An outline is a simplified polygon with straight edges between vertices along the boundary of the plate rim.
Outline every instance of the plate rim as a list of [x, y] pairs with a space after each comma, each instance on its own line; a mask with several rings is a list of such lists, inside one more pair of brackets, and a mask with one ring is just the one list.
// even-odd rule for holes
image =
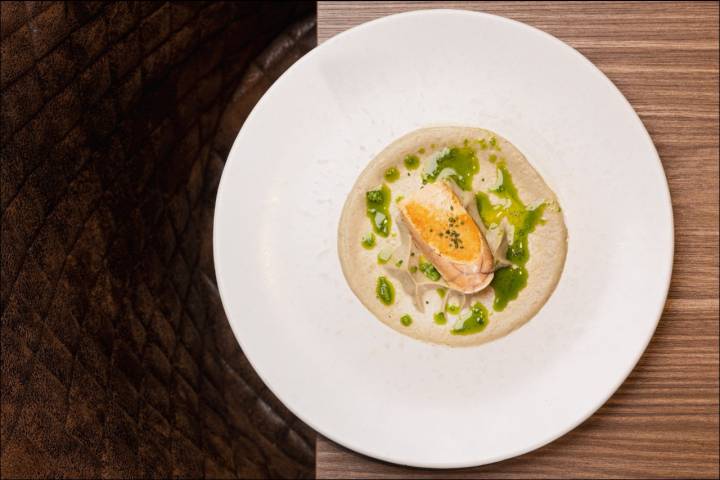
[[[217, 289], [228, 321], [236, 341], [255, 372], [272, 394], [276, 396], [286, 408], [318, 434], [346, 449], [369, 458], [397, 465], [430, 469], [449, 469], [478, 467], [520, 456], [546, 446], [578, 427], [598, 411], [617, 391], [625, 382], [644, 354], [655, 333], [667, 302], [674, 265], [675, 241], [674, 214], [667, 176], [652, 138], [638, 114], [625, 96], [610, 78], [582, 53], [562, 40], [543, 30], [523, 22], [499, 15], [463, 9], [441, 8], [429, 8], [396, 13], [371, 20], [342, 31], [318, 45], [299, 59], [277, 78], [254, 106], [237, 134], [227, 157], [218, 187], [213, 218], [213, 260]], [[334, 435], [318, 427], [297, 409], [290, 405], [278, 394], [278, 390], [263, 374], [251, 357], [245, 354], [246, 349], [234, 322], [228, 314], [226, 296], [221, 273], [222, 268], [218, 258], [217, 226], [221, 223], [220, 216], [224, 186], [227, 182], [225, 170], [237, 151], [245, 129], [270, 95], [288, 74], [340, 39], [352, 35], [377, 24], [392, 22], [400, 17], [421, 16], [432, 16], [438, 14], [489, 18], [494, 21], [510, 24], [515, 28], [527, 29], [543, 36], [574, 55], [588, 66], [593, 73], [609, 85], [622, 100], [625, 110], [641, 127], [646, 142], [656, 161], [664, 183], [665, 207], [669, 213], [667, 218], [669, 239], [669, 255], [664, 269], [665, 285], [660, 304], [656, 308], [654, 325], [650, 328], [634, 360], [628, 363], [627, 370], [605, 396], [567, 428], [544, 438], [526, 447], [517, 449], [511, 452], [479, 460], [464, 462], [427, 462], [393, 458], [380, 452], [371, 452], [367, 449], [338, 438]]]

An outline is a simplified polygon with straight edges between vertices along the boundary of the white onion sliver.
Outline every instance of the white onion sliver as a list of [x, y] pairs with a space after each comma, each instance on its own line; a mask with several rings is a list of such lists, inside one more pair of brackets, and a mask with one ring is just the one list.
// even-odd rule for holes
[[436, 181], [441, 180], [443, 180], [452, 176], [456, 174], [456, 172], [453, 168], [446, 167], [440, 172], [436, 178]]
[[400, 244], [394, 253], [395, 258], [402, 261], [401, 266], [408, 267], [409, 259], [411, 251], [412, 243], [409, 232], [402, 219], [396, 219], [396, 224], [399, 232]]
[[385, 245], [379, 252], [377, 258], [382, 262], [388, 262], [393, 256], [393, 252], [397, 249], [390, 245]]
[[453, 305], [457, 305], [459, 311], [462, 311], [466, 302], [467, 295], [464, 293], [454, 289], [450, 289], [447, 293], [443, 303], [443, 312], [450, 300], [450, 297], [453, 296], [457, 297], [458, 304], [453, 303]]
[[491, 191], [494, 191], [498, 189], [503, 183], [504, 178], [503, 175], [502, 171], [499, 169], [497, 169], [497, 174], [496, 181], [493, 187], [490, 188]]
[[444, 288], [448, 288], [447, 284], [443, 282], [426, 281], [420, 282], [415, 281], [415, 291], [414, 302], [416, 306], [420, 312], [424, 313], [425, 309], [425, 305], [423, 301], [423, 296], [425, 292], [429, 287]]
[[488, 230], [486, 228], [484, 224], [481, 219], [478, 211], [476, 202], [470, 202], [465, 208], [470, 216], [482, 233], [486, 236]]

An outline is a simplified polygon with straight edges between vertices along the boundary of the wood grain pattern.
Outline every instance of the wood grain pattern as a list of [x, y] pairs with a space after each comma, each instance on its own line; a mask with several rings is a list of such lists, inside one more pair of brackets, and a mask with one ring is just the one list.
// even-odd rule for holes
[[317, 444], [317, 477], [322, 478], [557, 478], [660, 477], [715, 478], [720, 477], [718, 447], [719, 330], [718, 311], [718, 125], [718, 3], [553, 2], [318, 2], [318, 38], [320, 42], [351, 27], [388, 14], [425, 8], [461, 8], [503, 15], [547, 31], [579, 50], [613, 81], [633, 105], [651, 135], [662, 160], [670, 187], [675, 219], [675, 262], [669, 298], [655, 336], [641, 360], [625, 383], [605, 405], [580, 427], [554, 442], [527, 455], [479, 468], [438, 472], [391, 465], [350, 452], [319, 436]]

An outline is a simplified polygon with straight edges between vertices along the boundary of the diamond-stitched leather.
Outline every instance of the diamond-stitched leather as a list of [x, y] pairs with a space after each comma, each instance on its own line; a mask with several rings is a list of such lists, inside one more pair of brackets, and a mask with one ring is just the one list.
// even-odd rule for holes
[[313, 3], [101, 2], [2, 2], [1, 13], [0, 106], [2, 246], [1, 253], [1, 317], [2, 375], [1, 472], [3, 477], [312, 477], [314, 433], [289, 413], [259, 380], [240, 350], [230, 330], [215, 287], [212, 254], [212, 215], [217, 185], [230, 144], [252, 106], [275, 78], [314, 44]]

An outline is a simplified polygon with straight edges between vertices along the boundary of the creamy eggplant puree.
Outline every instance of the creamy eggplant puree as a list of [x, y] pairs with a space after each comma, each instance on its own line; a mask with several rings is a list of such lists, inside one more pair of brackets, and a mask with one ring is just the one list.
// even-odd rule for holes
[[524, 324], [538, 312], [553, 292], [563, 269], [567, 250], [567, 235], [562, 210], [555, 195], [518, 149], [498, 134], [484, 129], [464, 127], [434, 127], [414, 131], [395, 141], [372, 160], [359, 177], [347, 198], [339, 224], [338, 249], [344, 276], [359, 299], [381, 322], [402, 333], [426, 341], [454, 346], [475, 345], [503, 336]]

